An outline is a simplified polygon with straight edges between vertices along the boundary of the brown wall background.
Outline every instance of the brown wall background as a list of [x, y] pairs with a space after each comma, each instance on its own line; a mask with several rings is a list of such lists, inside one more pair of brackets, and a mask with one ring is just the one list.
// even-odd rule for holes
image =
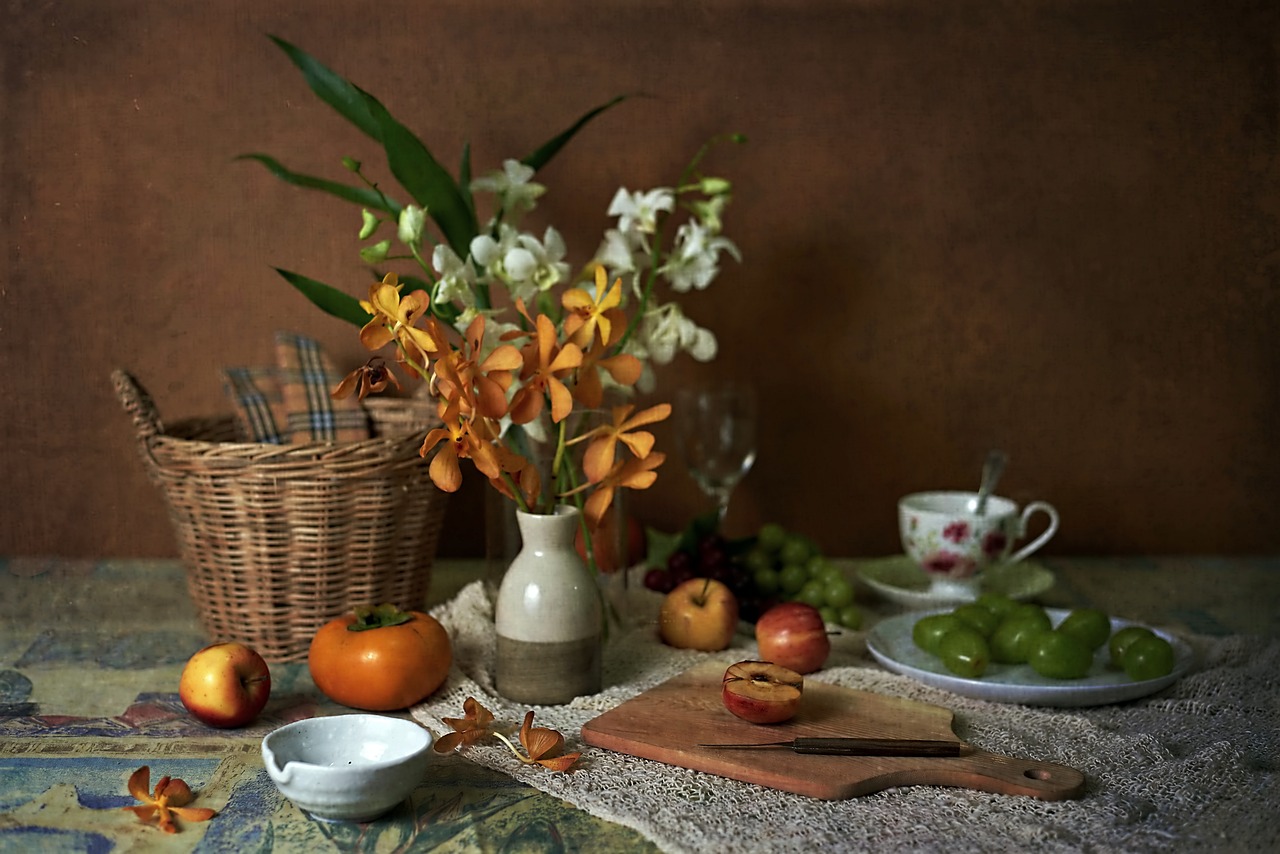
[[[710, 164], [737, 186], [726, 229], [746, 257], [684, 307], [719, 336], [722, 356], [710, 366], [681, 362], [663, 376], [668, 389], [691, 377], [751, 376], [768, 399], [757, 465], [738, 494], [729, 525], [743, 531], [768, 518], [812, 534], [834, 555], [896, 551], [895, 498], [913, 489], [975, 487], [985, 450], [1004, 446], [1012, 460], [1001, 491], [1018, 500], [1050, 499], [1064, 516], [1055, 553], [1273, 552], [1280, 543], [1277, 266], [1280, 262], [1280, 74], [1275, 4], [1242, 0], [1149, 0], [938, 3], [922, 0], [446, 2], [13, 2], [3, 12], [0, 174], [5, 251], [0, 279], [0, 496], [0, 554], [125, 556], [175, 553], [161, 501], [146, 479], [107, 375], [117, 365], [135, 371], [171, 418], [222, 411], [217, 366], [270, 361], [272, 330], [290, 328], [319, 337], [345, 368], [364, 360], [351, 329], [314, 311], [269, 269], [281, 265], [363, 294], [369, 279], [355, 253], [359, 210], [285, 185], [235, 154], [264, 150], [296, 169], [341, 178], [342, 154], [378, 163], [377, 152], [315, 98], [265, 33], [290, 39], [378, 96], [452, 165], [469, 139], [479, 172], [526, 153], [588, 108], [621, 92], [644, 93], [596, 122], [543, 173], [542, 218], [563, 230], [577, 264], [595, 249], [613, 190], [668, 184], [707, 137], [740, 130], [750, 144], [718, 150]], [[632, 504], [649, 522], [672, 528], [706, 506], [674, 459], [655, 488]], [[478, 551], [480, 492], [474, 483], [454, 503], [442, 552]]]

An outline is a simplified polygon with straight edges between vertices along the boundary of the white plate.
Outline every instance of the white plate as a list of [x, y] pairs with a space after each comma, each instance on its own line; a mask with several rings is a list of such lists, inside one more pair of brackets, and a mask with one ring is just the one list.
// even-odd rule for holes
[[[1176, 656], [1173, 671], [1164, 677], [1136, 682], [1130, 680], [1124, 673], [1109, 666], [1109, 651], [1105, 644], [1097, 651], [1093, 665], [1085, 677], [1074, 680], [1056, 680], [1040, 676], [1028, 665], [990, 664], [985, 674], [975, 679], [959, 677], [949, 671], [939, 658], [918, 648], [911, 637], [915, 622], [932, 611], [901, 614], [878, 623], [867, 635], [867, 647], [881, 665], [892, 671], [910, 676], [925, 684], [965, 696], [997, 702], [1064, 707], [1092, 706], [1121, 702], [1145, 696], [1165, 688], [1187, 672], [1193, 661], [1193, 652], [1185, 642], [1159, 629], [1151, 629], [1172, 644]], [[1045, 609], [1056, 626], [1070, 611], [1062, 609]], [[1136, 623], [1112, 618], [1112, 631]]]
[[[932, 608], [972, 601], [973, 595], [939, 593], [930, 587], [931, 583], [924, 570], [904, 554], [873, 560], [859, 567], [856, 571], [859, 578], [882, 597], [894, 603], [914, 608]], [[1016, 600], [1030, 599], [1049, 590], [1056, 581], [1053, 572], [1040, 564], [1028, 561], [1018, 563], [993, 565], [984, 571], [980, 577], [980, 592], [999, 593]]]

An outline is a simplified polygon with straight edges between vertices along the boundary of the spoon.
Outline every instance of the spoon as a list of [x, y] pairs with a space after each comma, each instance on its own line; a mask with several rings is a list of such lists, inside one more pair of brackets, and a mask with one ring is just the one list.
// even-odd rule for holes
[[986, 507], [989, 497], [993, 493], [1007, 462], [1007, 456], [1002, 450], [991, 450], [984, 463], [982, 477], [977, 499], [975, 504], [974, 513], [980, 516], [985, 515]]

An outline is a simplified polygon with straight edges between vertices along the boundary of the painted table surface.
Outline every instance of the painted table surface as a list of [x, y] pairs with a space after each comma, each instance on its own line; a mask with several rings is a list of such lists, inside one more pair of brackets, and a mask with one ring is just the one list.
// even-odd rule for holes
[[[365, 825], [314, 822], [278, 795], [261, 764], [260, 738], [275, 727], [303, 717], [345, 711], [318, 695], [303, 664], [273, 665], [273, 700], [252, 727], [232, 731], [214, 731], [190, 720], [178, 700], [175, 687], [184, 661], [204, 643], [177, 561], [14, 559], [0, 561], [0, 851], [235, 850], [273, 852], [375, 850], [398, 851], [653, 851], [655, 846], [634, 831], [596, 818], [564, 802], [454, 755], [441, 761], [438, 783], [422, 787], [386, 819]], [[1051, 558], [1040, 561], [1055, 572], [1056, 585], [1039, 600], [1052, 607], [1099, 606], [1114, 614], [1180, 631], [1210, 635], [1253, 634], [1280, 636], [1280, 558], [1169, 558]], [[188, 825], [177, 835], [164, 835], [117, 808], [133, 802], [123, 786], [130, 772], [146, 763], [154, 774], [179, 776], [208, 797], [195, 801], [236, 818]], [[438, 561], [434, 571], [431, 601], [444, 601], [481, 572], [480, 562]], [[864, 588], [858, 594], [871, 622], [902, 611]], [[858, 561], [847, 561], [844, 568], [854, 577]]]

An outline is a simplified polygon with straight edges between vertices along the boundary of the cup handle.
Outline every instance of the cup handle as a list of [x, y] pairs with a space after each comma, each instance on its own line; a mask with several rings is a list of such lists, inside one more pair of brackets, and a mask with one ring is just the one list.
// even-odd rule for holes
[[1036, 501], [1028, 504], [1023, 510], [1020, 517], [1020, 523], [1019, 536], [1025, 534], [1030, 516], [1037, 512], [1043, 512], [1049, 517], [1049, 527], [1037, 538], [1020, 549], [1007, 560], [1008, 563], [1015, 563], [1024, 559], [1045, 545], [1056, 532], [1059, 526], [1059, 515], [1055, 508], [1046, 502]]

